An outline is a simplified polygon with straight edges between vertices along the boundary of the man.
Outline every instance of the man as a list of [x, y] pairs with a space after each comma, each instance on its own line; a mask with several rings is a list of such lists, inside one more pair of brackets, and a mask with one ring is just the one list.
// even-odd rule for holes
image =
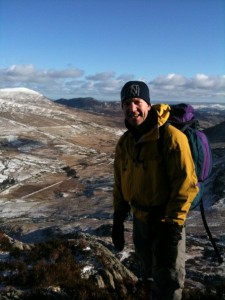
[[120, 138], [116, 147], [114, 170], [115, 181], [113, 194], [114, 200], [114, 213], [112, 239], [116, 248], [120, 251], [124, 248], [124, 222], [131, 209], [133, 216], [133, 237], [136, 254], [140, 261], [141, 276], [144, 280], [154, 281], [155, 291], [158, 299], [171, 299], [176, 300], [181, 299], [185, 276], [185, 231], [184, 224], [191, 204], [198, 192], [197, 179], [187, 138], [183, 133], [171, 125], [166, 124], [170, 113], [170, 107], [165, 104], [151, 106], [148, 86], [143, 81], [128, 81], [121, 90], [121, 101], [125, 119], [125, 124], [128, 130]]

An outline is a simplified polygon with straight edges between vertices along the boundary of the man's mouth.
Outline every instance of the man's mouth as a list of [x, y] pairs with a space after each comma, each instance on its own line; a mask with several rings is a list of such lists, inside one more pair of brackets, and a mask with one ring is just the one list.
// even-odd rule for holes
[[129, 113], [128, 116], [130, 118], [137, 118], [141, 115], [138, 113]]

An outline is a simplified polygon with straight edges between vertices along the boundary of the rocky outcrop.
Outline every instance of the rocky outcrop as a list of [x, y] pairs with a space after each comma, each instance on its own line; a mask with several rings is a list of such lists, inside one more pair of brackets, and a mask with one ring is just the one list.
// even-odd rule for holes
[[10, 295], [16, 294], [17, 299], [24, 299], [29, 296], [36, 294], [43, 295], [48, 291], [48, 296], [58, 295], [63, 299], [73, 299], [74, 295], [81, 299], [101, 299], [102, 295], [107, 297], [104, 299], [119, 299], [119, 297], [126, 299], [136, 299], [138, 288], [138, 278], [120, 262], [112, 252], [96, 239], [88, 235], [81, 233], [77, 234], [72, 237], [66, 236], [54, 239], [47, 242], [34, 245], [25, 244], [14, 239], [1, 232], [0, 238], [1, 268], [1, 299], [6, 299]]
[[[84, 300], [89, 299], [126, 299], [130, 300], [145, 299], [150, 299], [151, 292], [151, 287], [138, 280], [134, 270], [137, 262], [135, 256], [130, 256], [129, 263], [118, 259], [112, 248], [100, 239], [83, 233], [69, 234], [62, 236], [58, 236], [48, 241], [36, 244], [26, 244], [12, 238], [1, 232], [0, 235], [0, 262], [1, 266], [0, 279], [0, 300], [19, 299], [47, 299], [80, 299]], [[196, 274], [191, 277], [187, 278], [183, 299], [223, 299], [225, 292], [223, 283], [218, 286], [200, 284], [196, 285], [195, 278]]]

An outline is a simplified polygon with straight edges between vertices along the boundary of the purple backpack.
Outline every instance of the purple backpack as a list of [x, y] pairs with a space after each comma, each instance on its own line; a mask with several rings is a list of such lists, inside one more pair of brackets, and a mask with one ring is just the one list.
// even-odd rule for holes
[[171, 106], [171, 113], [169, 119], [169, 123], [176, 127], [186, 134], [188, 139], [193, 159], [195, 166], [198, 179], [199, 192], [192, 204], [190, 209], [194, 209], [198, 204], [200, 207], [201, 215], [206, 231], [211, 242], [218, 259], [218, 263], [222, 263], [223, 259], [219, 251], [211, 233], [209, 228], [205, 217], [203, 201], [204, 185], [205, 181], [209, 178], [212, 172], [212, 153], [210, 145], [208, 140], [206, 136], [203, 132], [198, 129], [199, 125], [194, 113], [194, 108], [190, 105], [184, 103]]
[[200, 191], [193, 202], [191, 208], [192, 209], [197, 206], [197, 205], [202, 198], [203, 193], [204, 189], [204, 181], [210, 177], [212, 170], [212, 153], [210, 145], [207, 136], [203, 132], [198, 129], [199, 125], [198, 121], [195, 117], [195, 112], [193, 107], [189, 104], [181, 103], [182, 104], [172, 105], [171, 110], [170, 116], [168, 122], [172, 125], [179, 129], [184, 133], [185, 133], [188, 139], [193, 159], [195, 165], [196, 173], [199, 183]]

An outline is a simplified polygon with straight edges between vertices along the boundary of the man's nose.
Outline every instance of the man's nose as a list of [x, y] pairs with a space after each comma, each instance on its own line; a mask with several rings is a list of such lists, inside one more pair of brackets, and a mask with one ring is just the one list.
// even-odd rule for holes
[[136, 110], [136, 104], [135, 103], [131, 101], [129, 107], [129, 109], [133, 111]]

